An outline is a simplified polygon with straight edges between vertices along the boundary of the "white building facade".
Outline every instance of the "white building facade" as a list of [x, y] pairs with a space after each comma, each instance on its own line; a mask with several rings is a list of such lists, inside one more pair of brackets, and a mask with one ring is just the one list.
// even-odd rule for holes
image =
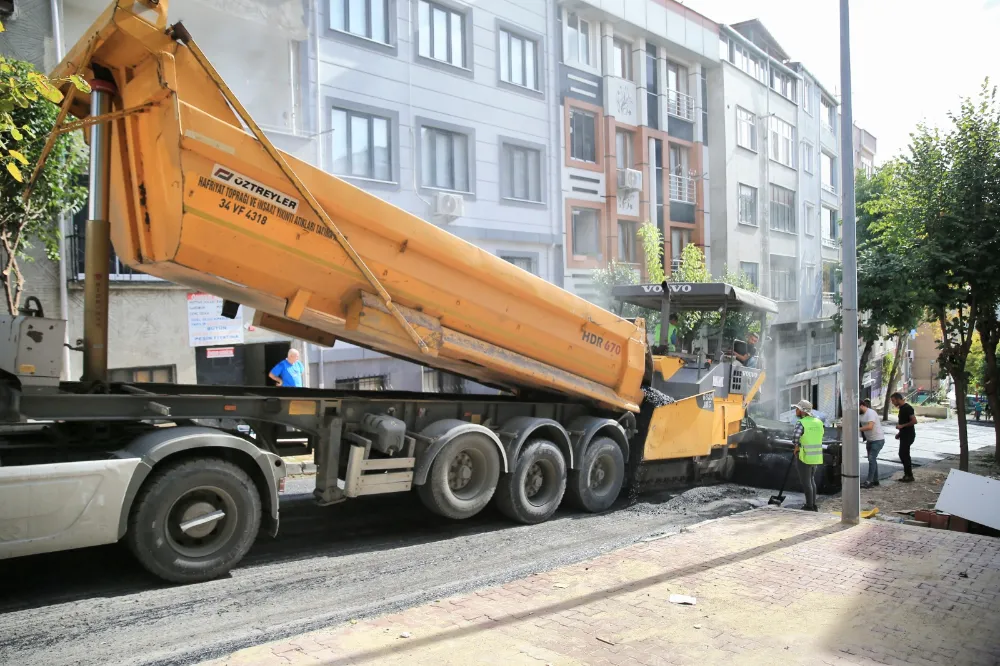
[[712, 211], [711, 266], [713, 274], [721, 274], [727, 269], [747, 274], [763, 294], [777, 301], [779, 309], [766, 342], [768, 379], [756, 413], [773, 419], [787, 412], [791, 404], [806, 398], [831, 419], [836, 415], [839, 366], [836, 335], [833, 326], [836, 267], [839, 262], [839, 155], [837, 135], [837, 104], [834, 97], [799, 63], [793, 62], [758, 20], [720, 28], [720, 70], [709, 70], [709, 135], [721, 137], [710, 144], [711, 163], [720, 166], [712, 173], [711, 204]]

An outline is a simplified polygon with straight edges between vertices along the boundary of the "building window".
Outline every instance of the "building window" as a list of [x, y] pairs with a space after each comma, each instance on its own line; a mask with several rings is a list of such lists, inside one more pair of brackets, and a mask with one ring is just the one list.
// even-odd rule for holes
[[[71, 265], [70, 269], [71, 273], [67, 278], [71, 281], [85, 281], [85, 261], [86, 231], [89, 214], [89, 201], [72, 217], [72, 226], [73, 232], [68, 239]], [[146, 274], [130, 267], [118, 258], [112, 246], [109, 254], [108, 279], [112, 282], [164, 282], [161, 278]], [[83, 176], [79, 184], [86, 185], [87, 176]]]
[[691, 229], [677, 228], [671, 229], [671, 270], [675, 271], [679, 269], [681, 263], [683, 251], [685, 247], [691, 244], [692, 234]]
[[[791, 374], [808, 370], [807, 353], [807, 336], [805, 331], [785, 331], [780, 334], [779, 342], [777, 348], [781, 350], [781, 362], [784, 372]], [[795, 403], [789, 399], [783, 401], [782, 405], [790, 405]], [[791, 397], [795, 397], [795, 389], [793, 388]], [[804, 399], [809, 399], [809, 395], [803, 394]]]
[[459, 394], [464, 393], [464, 380], [457, 376], [430, 368], [425, 368], [422, 368], [422, 392], [427, 393], [440, 393]]
[[808, 141], [803, 141], [802, 146], [802, 164], [804, 172], [811, 174], [814, 172], [814, 161], [815, 149], [812, 143]]
[[389, 16], [389, 0], [331, 0], [330, 29], [352, 34], [386, 44], [390, 43]]
[[738, 210], [739, 212], [738, 223], [758, 227], [758, 189], [753, 187], [740, 183], [738, 188], [739, 206]]
[[534, 90], [539, 90], [538, 62], [537, 58], [538, 48], [537, 42], [501, 29], [498, 33], [499, 43], [500, 79], [504, 82]]
[[792, 125], [772, 115], [770, 119], [770, 140], [768, 148], [769, 158], [789, 167], [794, 167], [794, 158], [795, 130]]
[[815, 236], [816, 232], [816, 210], [814, 204], [810, 203], [805, 203], [804, 208], [805, 233], [809, 236]]
[[616, 161], [618, 169], [634, 168], [633, 147], [633, 142], [634, 136], [632, 132], [626, 130], [618, 129], [616, 132]]
[[591, 43], [590, 26], [588, 22], [582, 19], [575, 13], [567, 14], [565, 42], [566, 46], [566, 57], [568, 62], [581, 64], [587, 66], [591, 65], [590, 47]]
[[541, 150], [505, 143], [502, 147], [503, 152], [502, 173], [502, 197], [509, 199], [534, 202], [542, 202]]
[[777, 258], [772, 256], [770, 275], [771, 281], [771, 298], [776, 301], [798, 301], [798, 295], [796, 269], [791, 260], [784, 258]]
[[824, 300], [831, 301], [834, 295], [839, 289], [838, 268], [838, 264], [834, 262], [823, 262], [823, 274], [822, 291]]
[[732, 40], [723, 40], [721, 47], [721, 57], [762, 83], [767, 83], [767, 66], [759, 57], [751, 53], [747, 47]]
[[570, 134], [571, 150], [570, 155], [572, 159], [588, 162], [596, 163], [596, 118], [594, 114], [573, 108], [570, 112]]
[[814, 94], [813, 86], [811, 82], [805, 81], [803, 85], [803, 93], [802, 106], [804, 111], [810, 115], [812, 115], [814, 106], [813, 98]]
[[421, 127], [421, 150], [422, 154], [421, 175], [422, 186], [470, 193], [469, 172], [469, 139], [467, 135], [432, 127]]
[[704, 70], [702, 70], [700, 77], [702, 110], [702, 133], [703, 145], [707, 147], [709, 144], [709, 108], [708, 110], [709, 103], [707, 77]]
[[631, 62], [632, 48], [631, 44], [625, 41], [616, 38], [613, 39], [612, 76], [628, 80], [632, 80], [632, 69]]
[[859, 160], [859, 167], [869, 178], [873, 176], [874, 172], [874, 168], [872, 160], [866, 156], [861, 156]]
[[529, 256], [513, 256], [505, 255], [501, 253], [500, 258], [509, 263], [523, 270], [532, 274], [537, 275], [537, 271], [534, 258]]
[[791, 190], [773, 184], [769, 187], [771, 192], [770, 213], [770, 229], [791, 233], [797, 233], [795, 192]]
[[832, 332], [819, 331], [815, 340], [814, 366], [828, 366], [836, 363], [836, 334]]
[[389, 118], [337, 108], [332, 109], [333, 172], [338, 175], [344, 175], [386, 181], [392, 181], [390, 122]]
[[464, 68], [467, 67], [465, 54], [466, 36], [465, 16], [461, 13], [425, 0], [419, 0], [418, 13], [419, 24], [418, 51], [420, 56]]
[[638, 257], [636, 248], [637, 230], [637, 223], [635, 222], [618, 220], [618, 260], [625, 263], [638, 263]]
[[647, 44], [646, 57], [646, 78], [647, 100], [647, 124], [650, 128], [659, 129], [658, 64], [655, 45]]
[[600, 225], [599, 210], [590, 208], [572, 208], [572, 251], [574, 256], [579, 257], [600, 258]]
[[823, 205], [822, 210], [822, 229], [823, 233], [822, 240], [824, 245], [831, 247], [835, 247], [839, 238], [839, 223], [836, 210]]
[[835, 134], [836, 134], [836, 107], [823, 99], [821, 103], [822, 107], [822, 120], [824, 127]]
[[756, 118], [754, 114], [740, 107], [736, 107], [737, 129], [737, 144], [742, 147], [753, 151], [757, 151], [757, 133]]
[[688, 88], [688, 77], [687, 68], [667, 60], [666, 64], [667, 80], [667, 113], [694, 122], [694, 99], [687, 94]]
[[387, 377], [383, 375], [370, 376], [340, 379], [335, 380], [335, 389], [347, 391], [379, 391], [388, 390]]
[[740, 273], [746, 277], [755, 287], [759, 288], [759, 264], [755, 262], [740, 262], [739, 267]]
[[653, 158], [654, 175], [653, 182], [650, 187], [655, 189], [656, 223], [661, 234], [665, 234], [665, 216], [664, 168], [663, 142], [659, 139], [651, 139], [651, 154]]
[[770, 74], [770, 87], [784, 97], [792, 101], [796, 100], [795, 91], [795, 78], [788, 74], [772, 67]]
[[833, 193], [837, 192], [836, 191], [835, 158], [822, 151], [821, 156], [821, 176], [823, 189]]
[[176, 366], [171, 365], [169, 366], [136, 367], [130, 368], [108, 369], [109, 381], [116, 383], [176, 383]]
[[696, 203], [696, 182], [690, 175], [688, 148], [675, 144], [670, 143], [669, 148], [670, 192], [670, 200], [688, 203]]

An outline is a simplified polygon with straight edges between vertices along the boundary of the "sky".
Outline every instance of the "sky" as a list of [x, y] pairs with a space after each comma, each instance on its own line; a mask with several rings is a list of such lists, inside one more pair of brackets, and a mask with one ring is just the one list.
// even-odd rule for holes
[[[949, 124], [947, 113], [958, 109], [962, 98], [977, 95], [986, 76], [993, 85], [1000, 85], [1000, 0], [852, 0], [851, 5], [851, 51], [854, 123], [872, 133], [878, 140], [877, 164], [907, 149], [910, 134], [920, 122], [944, 128]], [[683, 4], [720, 23], [730, 24], [753, 18], [759, 18], [793, 60], [800, 61], [830, 91], [840, 95], [840, 57], [839, 0], [683, 0]]]

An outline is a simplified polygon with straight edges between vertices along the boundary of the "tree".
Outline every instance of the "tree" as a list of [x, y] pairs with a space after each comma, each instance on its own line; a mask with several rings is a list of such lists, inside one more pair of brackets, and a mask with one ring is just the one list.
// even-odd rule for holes
[[[889, 200], [893, 222], [887, 247], [911, 260], [915, 269], [904, 276], [918, 288], [932, 319], [941, 328], [938, 365], [951, 379], [955, 387], [960, 447], [960, 469], [968, 470], [968, 443], [966, 402], [969, 386], [968, 359], [978, 329], [981, 337], [987, 366], [997, 347], [991, 345], [1000, 297], [1000, 271], [995, 260], [1000, 241], [1000, 115], [988, 81], [977, 100], [965, 99], [959, 112], [950, 115], [951, 126], [945, 134], [921, 125], [913, 135], [908, 154], [902, 162], [898, 184]], [[987, 390], [994, 391], [991, 406], [996, 402], [996, 384], [991, 385], [989, 367], [987, 369]]]
[[[974, 388], [982, 377], [981, 389], [986, 395], [993, 414], [1000, 408], [997, 350], [1000, 340], [1000, 270], [997, 260], [1000, 252], [1000, 107], [997, 103], [995, 87], [990, 87], [988, 78], [976, 99], [965, 99], [959, 113], [951, 117], [955, 127], [951, 136], [950, 151], [952, 155], [949, 217], [955, 219], [948, 226], [963, 234], [961, 272], [968, 285], [969, 298], [976, 313], [975, 324], [970, 324], [977, 333], [982, 352], [982, 367], [976, 368], [967, 365], [962, 372]], [[994, 420], [996, 454], [1000, 454], [1000, 425]], [[964, 396], [959, 397], [956, 383], [956, 401], [965, 402]]]
[[[634, 265], [611, 260], [607, 267], [595, 270], [592, 275], [592, 280], [598, 292], [600, 306], [616, 312], [624, 318], [632, 318], [641, 317], [645, 318], [647, 331], [652, 332], [659, 321], [659, 313], [654, 313], [631, 304], [615, 303], [613, 296], [613, 289], [618, 286], [639, 284], [640, 276]], [[657, 284], [663, 281], [663, 240], [658, 228], [649, 221], [639, 227], [637, 236], [643, 247], [647, 283]]]
[[86, 188], [79, 185], [80, 176], [85, 173], [87, 161], [86, 150], [78, 134], [63, 134], [56, 141], [26, 203], [22, 198], [22, 183], [25, 179], [20, 167], [33, 168], [40, 156], [46, 139], [56, 120], [59, 108], [53, 104], [63, 97], [50, 81], [40, 74], [28, 63], [0, 58], [0, 144], [8, 176], [0, 177], [0, 257], [2, 264], [0, 279], [4, 287], [7, 310], [11, 315], [18, 312], [25, 287], [25, 279], [18, 262], [31, 259], [30, 253], [35, 243], [40, 243], [49, 259], [58, 260], [59, 215], [77, 211], [86, 202]]
[[[690, 283], [724, 282], [755, 293], [757, 288], [746, 274], [732, 272], [726, 266], [721, 277], [713, 277], [705, 263], [705, 255], [701, 248], [693, 244], [688, 244], [682, 251], [680, 263], [670, 276], [669, 282]], [[721, 315], [716, 312], [690, 312], [678, 314], [678, 326], [681, 332], [681, 337], [688, 339], [701, 327], [718, 328], [721, 324]], [[743, 312], [731, 312], [726, 315], [724, 337], [741, 337], [752, 331], [756, 332], [759, 327], [754, 318], [753, 313]]]
[[[901, 163], [893, 160], [881, 166], [870, 176], [860, 169], [856, 175], [857, 280], [858, 284], [859, 340], [863, 345], [859, 358], [859, 377], [864, 377], [875, 342], [881, 337], [884, 328], [896, 339], [896, 347], [888, 377], [889, 394], [893, 391], [907, 333], [918, 325], [924, 311], [924, 299], [919, 291], [923, 283], [898, 278], [910, 274], [920, 267], [912, 254], [893, 252], [891, 246], [900, 221], [894, 214], [891, 198], [899, 186]], [[835, 330], [842, 331], [842, 300], [839, 293], [834, 296], [839, 311], [833, 317]], [[886, 400], [883, 417], [887, 418], [888, 404]]]

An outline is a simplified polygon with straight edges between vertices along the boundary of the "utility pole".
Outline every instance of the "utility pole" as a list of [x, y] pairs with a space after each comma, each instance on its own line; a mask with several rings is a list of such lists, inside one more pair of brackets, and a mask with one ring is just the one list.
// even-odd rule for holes
[[853, 122], [850, 49], [849, 0], [840, 0], [841, 74], [842, 99], [841, 104], [841, 148], [843, 233], [842, 256], [843, 280], [842, 290], [843, 346], [841, 399], [844, 412], [842, 422], [842, 523], [856, 525], [860, 519], [859, 400], [858, 317], [857, 302], [857, 253], [854, 162], [853, 149]]

